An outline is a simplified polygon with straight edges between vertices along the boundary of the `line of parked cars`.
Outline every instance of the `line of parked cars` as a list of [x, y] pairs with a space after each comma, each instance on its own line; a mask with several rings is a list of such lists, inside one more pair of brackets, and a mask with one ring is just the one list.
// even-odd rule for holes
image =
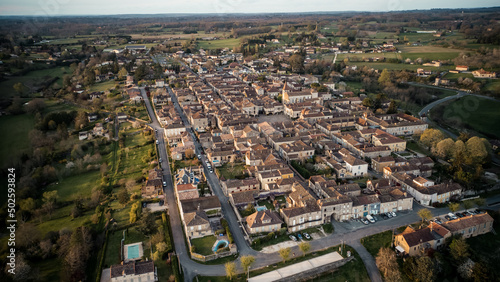
[[452, 213], [451, 212], [444, 216], [446, 220], [454, 220], [460, 218], [462, 218], [468, 216], [483, 213], [479, 210], [471, 210], [473, 211], [468, 211]]
[[[376, 217], [375, 217], [371, 215], [367, 215], [366, 217], [362, 218], [360, 218], [360, 220], [363, 224], [367, 225], [371, 223], [375, 223], [377, 221]], [[379, 215], [385, 220], [397, 216], [395, 212], [386, 212], [388, 213], [383, 213]]]
[[297, 233], [295, 237], [292, 233], [292, 235], [289, 235], [289, 237], [292, 241], [297, 242], [299, 240], [303, 240], [304, 238], [308, 240], [311, 240], [311, 236], [308, 233], [304, 232], [301, 234], [302, 233]]

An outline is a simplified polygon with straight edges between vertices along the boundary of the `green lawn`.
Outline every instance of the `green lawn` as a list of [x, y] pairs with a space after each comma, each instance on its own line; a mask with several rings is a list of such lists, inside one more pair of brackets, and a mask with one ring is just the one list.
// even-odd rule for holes
[[91, 86], [89, 91], [92, 92], [94, 92], [105, 91], [115, 87], [116, 85], [115, 81], [114, 80], [110, 80], [108, 81], [97, 83]]
[[226, 48], [226, 47], [231, 49], [232, 48], [239, 45], [241, 42], [241, 40], [237, 38], [232, 38], [228, 39], [224, 39], [207, 41], [203, 41], [201, 40], [197, 41], [197, 46], [198, 48], [209, 49], [219, 49]]
[[352, 65], [355, 65], [359, 67], [366, 66], [376, 69], [383, 70], [383, 69], [394, 70], [416, 70], [419, 68], [425, 68], [430, 69], [434, 71], [441, 71], [446, 70], [453, 69], [456, 67], [451, 65], [450, 65], [438, 67], [424, 67], [421, 65], [416, 65], [397, 63], [393, 63], [367, 62], [353, 62]]
[[457, 52], [434, 52], [432, 53], [426, 52], [424, 53], [403, 53], [402, 55], [403, 59], [409, 58], [412, 60], [414, 60], [418, 58], [432, 60], [450, 60], [455, 58], [461, 53]]
[[0, 128], [2, 128], [6, 134], [0, 139], [0, 161], [2, 168], [9, 164], [11, 160], [18, 159], [23, 152], [28, 152], [30, 146], [30, 142], [28, 136], [29, 132], [34, 128], [34, 119], [31, 115], [26, 114], [10, 116], [4, 116], [0, 117]]
[[30, 71], [26, 75], [20, 76], [14, 76], [4, 81], [0, 82], [0, 97], [3, 98], [18, 96], [18, 94], [13, 90], [13, 85], [20, 82], [27, 86], [36, 85], [48, 79], [51, 79], [56, 77], [60, 78], [55, 82], [60, 86], [62, 86], [62, 77], [66, 74], [70, 74], [71, 70], [67, 67], [54, 67], [40, 70]]
[[61, 264], [63, 263], [60, 259], [56, 258], [51, 258], [49, 259], [44, 259], [38, 260], [34, 263], [31, 265], [32, 269], [38, 269], [40, 274], [39, 275], [39, 281], [60, 281], [61, 277], [60, 273], [62, 269], [61, 268]]
[[73, 175], [69, 177], [65, 178], [57, 184], [53, 184], [48, 186], [47, 191], [57, 190], [59, 197], [59, 201], [70, 201], [74, 200], [80, 196], [87, 198], [91, 196], [92, 189], [100, 184], [100, 171], [91, 171], [79, 174]]
[[212, 248], [217, 239], [214, 235], [211, 235], [200, 238], [191, 239], [191, 245], [195, 247], [195, 252], [202, 255], [209, 255], [213, 254]]
[[244, 174], [245, 166], [243, 163], [237, 164], [238, 163], [230, 164], [232, 163], [227, 163], [216, 169], [220, 172], [220, 175], [224, 177], [226, 179], [233, 179]]
[[431, 116], [436, 117], [439, 119], [443, 118], [446, 124], [453, 124], [458, 127], [462, 128], [464, 126], [480, 133], [500, 138], [500, 114], [498, 110], [500, 107], [500, 101], [494, 101], [474, 96], [468, 96], [455, 100], [454, 100], [445, 106], [444, 111], [441, 113], [434, 110], [431, 111]]
[[373, 257], [376, 257], [378, 253], [380, 248], [385, 247], [390, 247], [390, 246], [392, 239], [392, 232], [391, 230], [376, 234], [363, 238], [361, 241], [362, 244]]
[[82, 216], [72, 219], [70, 215], [73, 205], [69, 205], [64, 207], [56, 209], [50, 218], [48, 216], [44, 216], [44, 221], [38, 225], [38, 228], [44, 236], [48, 231], [58, 231], [62, 228], [66, 228], [72, 230], [83, 225], [87, 221], [89, 221], [94, 212], [93, 210], [85, 212]]

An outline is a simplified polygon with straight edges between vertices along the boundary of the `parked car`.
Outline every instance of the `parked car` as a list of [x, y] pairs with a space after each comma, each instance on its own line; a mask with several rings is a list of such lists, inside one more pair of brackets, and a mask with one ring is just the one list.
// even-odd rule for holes
[[156, 144], [159, 145], [159, 140], [156, 140]]
[[299, 240], [302, 240], [303, 238], [301, 234], [299, 233], [297, 233], [297, 236]]
[[451, 219], [452, 220], [459, 218], [455, 215], [456, 214], [450, 213], [448, 214], [448, 215]]
[[202, 160], [201, 159], [201, 155], [197, 155], [198, 159]]
[[452, 219], [449, 215], [445, 215], [445, 219], [449, 221], [449, 220], [453, 220]]
[[391, 212], [391, 214], [394, 218], [395, 217], [397, 216], [396, 212]]
[[374, 218], [370, 215], [366, 215], [366, 219], [371, 223], [375, 223], [376, 222]]
[[387, 212], [385, 215], [387, 216], [385, 217], [392, 218], [393, 217], [391, 212]]
[[164, 180], [163, 185], [164, 188], [165, 186], [166, 188], [167, 184]]
[[368, 225], [369, 224], [368, 220], [367, 220], [363, 218], [360, 219], [363, 224]]
[[211, 169], [210, 168], [210, 173], [213, 174], [215, 172]]
[[381, 217], [385, 220], [387, 220], [389, 218], [387, 214], [381, 214]]
[[290, 234], [289, 238], [294, 241], [295, 241], [296, 243], [297, 239], [295, 236], [291, 235]]
[[162, 159], [160, 157], [159, 159], [159, 163], [162, 163]]
[[311, 239], [311, 236], [307, 233], [303, 233], [304, 237], [309, 240]]
[[458, 212], [454, 214], [457, 216], [455, 217], [461, 218], [464, 216], [460, 213]]

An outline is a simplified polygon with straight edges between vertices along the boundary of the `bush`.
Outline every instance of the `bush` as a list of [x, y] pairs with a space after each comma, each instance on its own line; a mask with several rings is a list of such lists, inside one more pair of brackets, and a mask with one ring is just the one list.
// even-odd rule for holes
[[261, 244], [261, 240], [258, 238], [254, 240], [253, 240], [252, 244], [253, 246], [257, 246]]
[[333, 233], [334, 228], [333, 228], [332, 224], [328, 223], [326, 224], [325, 225], [324, 223], [323, 228], [325, 232], [326, 233], [330, 234]]

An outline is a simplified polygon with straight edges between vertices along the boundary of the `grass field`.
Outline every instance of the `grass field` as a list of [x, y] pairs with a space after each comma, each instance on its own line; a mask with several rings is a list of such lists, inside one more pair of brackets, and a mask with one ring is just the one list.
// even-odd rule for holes
[[17, 159], [23, 152], [27, 152], [30, 146], [30, 142], [28, 137], [29, 133], [33, 128], [35, 123], [33, 116], [26, 114], [10, 116], [4, 116], [0, 117], [0, 127], [5, 133], [1, 139], [0, 137], [0, 162], [3, 167], [8, 164], [11, 159]]
[[47, 191], [58, 190], [59, 200], [62, 201], [72, 201], [76, 199], [80, 196], [86, 198], [91, 196], [92, 189], [98, 185], [100, 180], [100, 171], [91, 171], [80, 174], [77, 174], [66, 178], [56, 184], [49, 185], [47, 188]]
[[58, 231], [62, 228], [66, 228], [70, 230], [73, 230], [83, 225], [86, 221], [90, 220], [90, 218], [94, 212], [93, 210], [85, 212], [84, 214], [79, 217], [72, 219], [70, 215], [73, 205], [69, 205], [64, 207], [56, 209], [52, 215], [52, 216], [49, 220], [48, 216], [45, 216], [44, 221], [38, 225], [38, 228], [44, 236], [48, 231]]
[[226, 48], [226, 47], [231, 49], [236, 46], [240, 44], [241, 40], [237, 38], [231, 38], [229, 39], [214, 40], [208, 41], [197, 41], [197, 46], [198, 48], [209, 49], [219, 49]]
[[[498, 110], [500, 107], [500, 101], [494, 101], [474, 96], [467, 96], [451, 102], [447, 105], [443, 114], [445, 123], [454, 123], [459, 122], [459, 124], [463, 124], [480, 133], [487, 134], [500, 138], [500, 127], [498, 126], [500, 123], [500, 114]], [[436, 111], [432, 111], [431, 115], [439, 115]]]
[[69, 74], [71, 72], [69, 67], [56, 67], [40, 70], [32, 71], [23, 76], [14, 76], [4, 81], [0, 82], [0, 98], [4, 98], [18, 96], [18, 95], [13, 88], [14, 84], [19, 82], [29, 87], [40, 83], [48, 79], [51, 79], [56, 77], [60, 78], [55, 82], [60, 86], [62, 86], [62, 79], [65, 74]]
[[376, 257], [380, 248], [385, 247], [390, 247], [390, 246], [392, 239], [392, 232], [391, 230], [376, 234], [363, 238], [361, 241], [362, 244], [373, 257]]
[[461, 53], [455, 52], [425, 52], [421, 53], [403, 53], [402, 55], [403, 59], [407, 59], [408, 58], [412, 60], [419, 59], [417, 58], [432, 60], [450, 60], [455, 58]]
[[455, 67], [451, 65], [447, 66], [435, 67], [423, 67], [422, 65], [400, 64], [372, 62], [354, 62], [351, 64], [359, 66], [357, 67], [366, 66], [371, 67], [375, 69], [384, 70], [382, 69], [395, 70], [416, 70], [419, 68], [423, 68], [430, 69], [434, 71], [441, 71], [445, 70], [454, 69]]
[[222, 177], [223, 176], [226, 179], [233, 179], [243, 174], [245, 169], [245, 165], [243, 164], [234, 164], [234, 167], [231, 167], [231, 164], [225, 164], [218, 168], [217, 169]]
[[114, 80], [110, 80], [108, 81], [97, 83], [91, 86], [89, 91], [92, 92], [96, 92], [105, 91], [113, 88], [116, 86], [116, 82]]

